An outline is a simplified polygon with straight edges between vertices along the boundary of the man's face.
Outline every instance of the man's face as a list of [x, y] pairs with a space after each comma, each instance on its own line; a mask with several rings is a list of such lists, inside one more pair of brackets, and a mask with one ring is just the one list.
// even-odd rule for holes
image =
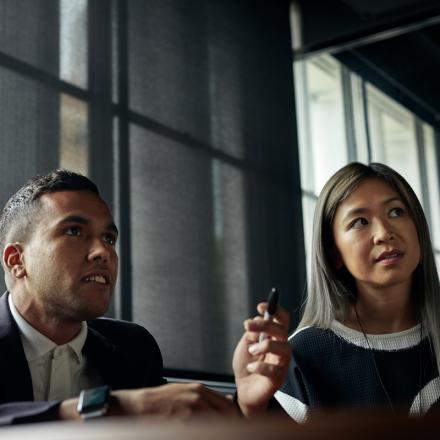
[[37, 216], [35, 227], [23, 245], [23, 258], [26, 274], [24, 280], [26, 291], [38, 307], [44, 310], [48, 315], [74, 322], [91, 319], [101, 315], [107, 310], [116, 281], [118, 268], [118, 259], [115, 249], [117, 231], [108, 207], [102, 199], [91, 191], [63, 191], [43, 195], [40, 199], [41, 210]]

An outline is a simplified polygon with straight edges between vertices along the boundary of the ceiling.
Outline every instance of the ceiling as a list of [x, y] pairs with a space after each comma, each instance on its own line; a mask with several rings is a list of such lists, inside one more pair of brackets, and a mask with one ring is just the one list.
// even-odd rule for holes
[[300, 2], [302, 29], [302, 41], [299, 50], [293, 54], [298, 57], [304, 57], [323, 52], [330, 52], [345, 64], [417, 114], [424, 120], [440, 130], [440, 1], [425, 0], [309, 0]]

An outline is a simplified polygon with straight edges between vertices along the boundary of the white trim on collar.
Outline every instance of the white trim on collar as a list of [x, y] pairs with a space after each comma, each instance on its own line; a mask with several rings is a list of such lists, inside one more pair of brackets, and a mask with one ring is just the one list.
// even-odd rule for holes
[[303, 331], [313, 326], [307, 325], [309, 326], [300, 327], [302, 328], [297, 328], [288, 338], [289, 341], [299, 333], [302, 331]]
[[[419, 344], [421, 339], [420, 335], [421, 329], [419, 324], [409, 329], [399, 332], [384, 334], [366, 334], [368, 341], [368, 343], [363, 333], [350, 328], [335, 320], [331, 323], [330, 328], [336, 335], [348, 342], [360, 347], [368, 349], [371, 347], [372, 349], [386, 351], [393, 351], [411, 348]], [[426, 335], [427, 334], [422, 334], [422, 340]]]

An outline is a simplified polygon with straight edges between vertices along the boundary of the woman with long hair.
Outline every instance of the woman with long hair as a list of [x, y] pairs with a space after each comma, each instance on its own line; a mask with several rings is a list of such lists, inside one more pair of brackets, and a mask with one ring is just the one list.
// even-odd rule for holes
[[[312, 410], [342, 407], [381, 407], [416, 415], [421, 415], [440, 402], [440, 286], [427, 223], [421, 206], [413, 190], [403, 177], [386, 165], [375, 163], [367, 165], [352, 162], [335, 173], [325, 185], [318, 199], [315, 211], [313, 232], [311, 278], [302, 318], [296, 331], [289, 339], [292, 355], [285, 381], [275, 395], [277, 401], [291, 417], [300, 422], [305, 421]], [[261, 317], [247, 322], [244, 340], [248, 343], [249, 363], [264, 362], [265, 343], [258, 343], [253, 335], [260, 324]], [[250, 395], [239, 393], [238, 399], [244, 409], [251, 403]], [[237, 383], [246, 378], [238, 376]]]

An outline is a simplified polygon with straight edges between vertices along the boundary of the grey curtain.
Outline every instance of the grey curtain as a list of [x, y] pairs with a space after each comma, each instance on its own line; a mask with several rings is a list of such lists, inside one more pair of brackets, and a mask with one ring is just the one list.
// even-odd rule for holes
[[158, 340], [167, 368], [230, 375], [232, 352], [242, 332], [242, 321], [255, 313], [255, 304], [265, 298], [271, 286], [279, 287], [284, 305], [296, 316], [305, 282], [305, 272], [292, 74], [288, 1], [236, 0], [88, 0], [87, 53], [79, 69], [88, 73], [86, 88], [59, 78], [60, 52], [59, 32], [61, 2], [54, 0], [9, 0], [0, 2], [0, 175], [2, 204], [25, 178], [58, 166], [63, 136], [61, 118], [62, 94], [77, 99], [69, 112], [82, 108], [86, 114], [71, 121], [89, 120], [78, 132], [88, 134], [87, 140], [71, 140], [69, 154], [88, 148], [88, 170], [112, 208], [121, 231], [120, 249], [121, 263], [120, 280], [109, 315], [134, 320], [149, 329]]

